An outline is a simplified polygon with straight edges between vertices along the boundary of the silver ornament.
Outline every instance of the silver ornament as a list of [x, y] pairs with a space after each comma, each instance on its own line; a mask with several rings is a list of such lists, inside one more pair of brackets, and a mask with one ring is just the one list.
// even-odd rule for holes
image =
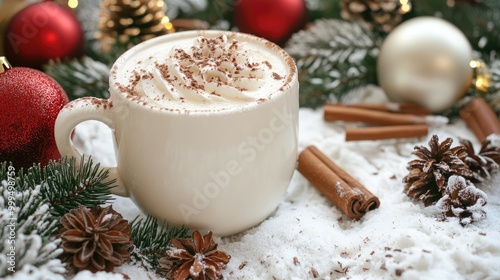
[[471, 83], [473, 73], [470, 63], [472, 59], [472, 48], [464, 34], [456, 27], [447, 21], [433, 17], [419, 17], [407, 21], [401, 24], [392, 31], [383, 42], [377, 62], [377, 74], [379, 84], [390, 99], [399, 102], [412, 102], [424, 106], [434, 113], [440, 113], [451, 107], [465, 92]]

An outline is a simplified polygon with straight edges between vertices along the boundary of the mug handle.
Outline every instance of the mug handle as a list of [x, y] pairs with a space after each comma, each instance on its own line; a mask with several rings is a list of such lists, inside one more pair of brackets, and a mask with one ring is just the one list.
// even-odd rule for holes
[[[105, 124], [114, 131], [113, 105], [109, 100], [92, 97], [84, 97], [72, 101], [64, 106], [58, 115], [55, 124], [54, 131], [56, 143], [59, 151], [62, 156], [74, 156], [78, 164], [81, 162], [82, 155], [74, 146], [71, 140], [71, 135], [75, 127], [82, 122], [90, 120], [94, 120], [99, 121]], [[114, 194], [122, 196], [128, 196], [128, 192], [125, 187], [119, 175], [116, 167], [103, 167], [103, 169], [108, 170], [110, 179], [116, 179], [116, 186], [109, 191]]]

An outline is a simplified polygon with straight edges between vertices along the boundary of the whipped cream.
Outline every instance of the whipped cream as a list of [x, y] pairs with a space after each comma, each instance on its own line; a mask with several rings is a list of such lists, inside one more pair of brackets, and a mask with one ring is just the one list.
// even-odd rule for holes
[[224, 34], [210, 38], [202, 36], [195, 38], [191, 37], [155, 45], [143, 51], [136, 54], [127, 62], [123, 72], [118, 74], [118, 80], [121, 90], [146, 102], [169, 110], [184, 111], [208, 111], [225, 110], [251, 103], [263, 103], [287, 83], [290, 74], [282, 54], [262, 41], [250, 40], [240, 36], [228, 36]]

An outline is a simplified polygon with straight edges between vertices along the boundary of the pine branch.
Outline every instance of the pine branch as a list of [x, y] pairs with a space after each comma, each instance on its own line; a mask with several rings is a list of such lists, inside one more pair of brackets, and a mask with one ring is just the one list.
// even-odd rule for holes
[[[28, 234], [33, 233], [39, 234], [45, 238], [50, 237], [56, 230], [57, 221], [54, 220], [49, 210], [49, 206], [48, 202], [41, 193], [42, 189], [40, 184], [30, 184], [23, 173], [23, 169], [19, 170], [19, 174], [16, 174], [16, 170], [5, 162], [1, 164], [0, 173], [0, 182], [2, 182], [2, 186], [0, 186], [0, 191], [3, 197], [0, 203], [0, 209], [6, 210], [9, 215], [16, 219], [16, 230], [20, 233]], [[9, 207], [9, 201], [13, 201], [15, 206], [15, 212]], [[9, 188], [9, 180], [14, 180], [13, 188]], [[38, 167], [29, 168], [30, 170], [40, 168]]]
[[475, 68], [472, 82], [470, 86], [467, 90], [465, 96], [455, 103], [451, 108], [441, 114], [451, 119], [458, 118], [460, 110], [466, 106], [473, 98], [478, 97], [484, 98], [491, 107], [498, 117], [500, 117], [500, 60], [493, 54], [489, 56], [482, 56], [481, 53], [475, 52], [474, 55], [474, 60], [478, 62], [479, 66]]
[[[82, 156], [81, 163], [77, 167], [75, 158], [70, 158], [64, 157], [56, 162], [50, 162], [47, 166], [42, 169], [39, 164], [28, 169], [27, 173], [22, 169], [18, 171], [16, 185], [19, 189], [20, 193], [29, 191], [33, 192], [39, 187], [39, 193], [36, 198], [46, 200], [50, 207], [51, 214], [58, 219], [71, 210], [82, 205], [91, 208], [112, 201], [113, 199], [110, 194], [110, 190], [114, 185], [116, 180], [107, 180], [109, 171], [100, 168], [100, 164], [94, 164], [91, 158], [87, 159]], [[29, 208], [26, 212], [22, 214], [21, 218], [32, 216], [33, 209]], [[6, 176], [6, 172], [0, 168], [0, 175]], [[26, 207], [38, 208], [35, 204], [31, 203]]]
[[90, 58], [94, 60], [102, 63], [107, 65], [110, 69], [114, 62], [130, 47], [140, 42], [133, 37], [132, 36], [132, 41], [124, 42], [122, 43], [118, 38], [110, 51], [104, 52], [101, 47], [101, 42], [96, 39], [89, 40], [89, 45], [92, 45], [86, 51], [86, 55]]
[[500, 1], [496, 0], [477, 0], [472, 4], [465, 1], [455, 0], [454, 6], [449, 6], [447, 1], [424, 0], [413, 1], [416, 14], [420, 16], [424, 15], [435, 16], [439, 16], [455, 25], [464, 33], [471, 43], [474, 49], [486, 53], [497, 50], [500, 43]]
[[300, 106], [315, 108], [321, 106], [327, 101], [333, 98], [339, 100], [353, 89], [372, 83], [376, 83], [376, 59], [380, 42], [372, 32], [363, 28], [358, 24], [339, 20], [317, 20], [310, 29], [296, 33], [289, 41], [285, 49], [295, 60], [299, 73], [300, 93]]
[[[62, 253], [62, 249], [58, 249], [60, 240], [55, 238], [60, 217], [79, 205], [84, 205], [90, 208], [111, 201], [109, 189], [114, 185], [114, 180], [107, 180], [108, 172], [101, 169], [99, 164], [94, 165], [90, 159], [83, 158], [78, 167], [75, 159], [62, 158], [59, 162], [51, 162], [44, 168], [37, 164], [26, 171], [20, 169], [16, 175], [16, 170], [5, 162], [0, 164], [0, 241], [0, 276], [5, 276], [19, 270], [22, 276], [29, 271], [36, 273], [43, 274], [52, 279], [63, 279], [60, 274], [65, 272], [64, 265], [56, 257]], [[14, 270], [8, 262], [12, 246], [15, 246], [16, 261]]]
[[83, 205], [91, 209], [96, 206], [109, 202], [113, 199], [110, 194], [110, 190], [114, 185], [117, 180], [107, 180], [109, 171], [100, 168], [100, 164], [94, 164], [92, 160], [83, 157], [79, 166], [76, 166], [76, 160], [73, 158], [69, 159], [65, 157], [58, 162], [51, 162], [43, 169], [43, 196], [48, 200], [51, 205], [53, 214], [58, 217], [61, 217], [72, 209], [76, 208]]
[[317, 19], [326, 18], [337, 18], [337, 19], [341, 18], [340, 14], [341, 10], [340, 0], [306, 0], [307, 10], [308, 8], [308, 15], [311, 22]]
[[177, 17], [184, 18], [194, 18], [202, 20], [206, 20], [208, 18], [213, 18], [214, 14], [210, 12], [210, 6], [214, 3], [228, 3], [232, 0], [165, 0], [167, 7], [167, 15], [172, 19]]
[[187, 227], [176, 228], [167, 224], [164, 226], [159, 225], [157, 219], [149, 215], [146, 219], [136, 217], [131, 223], [132, 232], [131, 235], [135, 248], [133, 254], [136, 260], [151, 267], [151, 268], [156, 269], [157, 265], [157, 260], [162, 257], [163, 257], [166, 251], [170, 246], [170, 242], [172, 238], [185, 238], [189, 237]]
[[489, 83], [488, 92], [482, 95], [495, 112], [499, 118], [500, 116], [500, 59], [495, 59], [490, 62], [487, 67], [487, 71], [489, 74]]
[[99, 61], [94, 60], [89, 57], [84, 57], [80, 59], [74, 59], [62, 62], [52, 62], [45, 66], [45, 72], [57, 81], [63, 88], [71, 100], [86, 96], [93, 96], [101, 98], [108, 98], [109, 94], [108, 90], [109, 86], [109, 69], [107, 65]]
[[[74, 10], [80, 22], [85, 35], [85, 39], [88, 41], [94, 39], [96, 31], [100, 5], [102, 1], [100, 0], [86, 0], [84, 1], [79, 1], [78, 7]], [[87, 48], [92, 45], [86, 44], [85, 47]]]
[[[32, 189], [21, 169], [16, 180], [16, 171], [5, 162], [0, 164], [0, 241], [0, 273], [1, 277], [21, 271], [21, 275], [28, 270], [34, 272], [39, 270], [44, 272], [47, 278], [62, 279], [61, 274], [65, 272], [64, 265], [56, 258], [63, 252], [58, 248], [59, 240], [53, 236], [57, 228], [58, 221], [52, 216], [48, 202], [41, 193], [41, 185], [36, 185]], [[9, 262], [11, 255], [15, 255], [15, 262]]]

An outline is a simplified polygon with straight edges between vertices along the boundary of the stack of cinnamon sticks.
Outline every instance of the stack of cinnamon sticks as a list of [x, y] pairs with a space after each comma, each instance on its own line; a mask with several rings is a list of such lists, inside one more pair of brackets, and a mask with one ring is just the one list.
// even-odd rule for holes
[[465, 107], [460, 111], [460, 116], [465, 121], [468, 126], [473, 132], [479, 141], [482, 142], [491, 134], [500, 134], [500, 122], [495, 114], [491, 108], [483, 98], [478, 97], [474, 99]]
[[380, 203], [379, 199], [374, 195], [359, 182], [332, 161], [314, 146], [310, 146], [300, 153], [298, 161], [298, 171], [305, 177], [325, 196], [329, 199], [344, 213], [351, 219], [360, 219], [366, 213], [379, 207]]
[[324, 117], [325, 121], [361, 122], [372, 125], [377, 125], [376, 127], [346, 128], [346, 141], [373, 140], [398, 138], [422, 137], [427, 135], [430, 123], [444, 124], [448, 121], [445, 117], [429, 116], [430, 112], [425, 108], [419, 105], [413, 104], [403, 104], [391, 103], [389, 104], [355, 104], [351, 105], [335, 104], [326, 104], [324, 107]]

